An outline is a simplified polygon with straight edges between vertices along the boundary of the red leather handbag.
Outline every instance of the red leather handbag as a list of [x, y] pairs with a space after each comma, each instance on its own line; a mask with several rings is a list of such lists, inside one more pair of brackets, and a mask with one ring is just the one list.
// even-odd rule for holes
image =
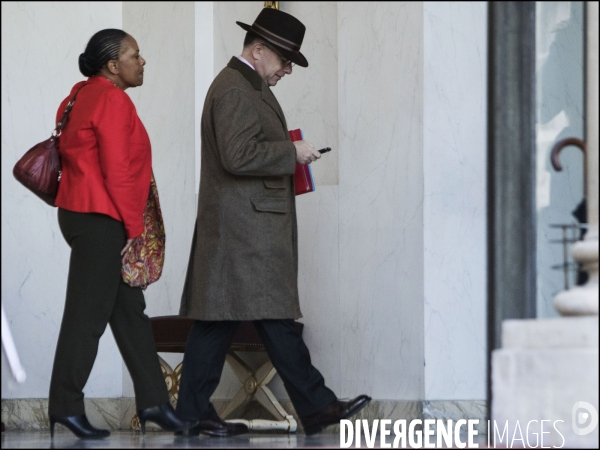
[[13, 174], [16, 179], [32, 192], [45, 202], [54, 207], [61, 175], [61, 164], [57, 149], [58, 139], [66, 123], [74, 102], [81, 88], [75, 93], [73, 98], [68, 104], [60, 120], [57, 124], [50, 138], [37, 144], [27, 151], [23, 157], [16, 163], [13, 169]]
[[59, 182], [61, 174], [61, 165], [57, 150], [57, 141], [58, 135], [53, 134], [50, 138], [37, 144], [28, 151], [16, 164], [13, 169], [13, 176], [26, 187], [49, 205], [54, 206], [57, 194]]

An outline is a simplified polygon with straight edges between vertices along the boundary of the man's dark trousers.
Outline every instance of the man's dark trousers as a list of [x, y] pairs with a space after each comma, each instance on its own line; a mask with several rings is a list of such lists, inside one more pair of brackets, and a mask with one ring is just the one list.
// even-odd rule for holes
[[[218, 385], [227, 353], [240, 322], [236, 321], [196, 321], [188, 336], [184, 355], [180, 388], [178, 397], [177, 412], [180, 417], [203, 420], [218, 416], [209, 400]], [[309, 352], [301, 336], [295, 329], [293, 319], [270, 319], [253, 321], [259, 336], [274, 366], [282, 380], [300, 419], [319, 411], [337, 399], [334, 393], [326, 387], [321, 373], [312, 365]]]

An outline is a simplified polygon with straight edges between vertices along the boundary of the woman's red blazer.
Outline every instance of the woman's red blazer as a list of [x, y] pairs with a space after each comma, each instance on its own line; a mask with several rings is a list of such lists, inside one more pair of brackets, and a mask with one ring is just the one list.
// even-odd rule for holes
[[75, 85], [70, 94], [61, 104], [57, 113], [57, 122], [61, 118], [66, 106], [79, 87], [83, 86], [75, 101], [58, 143], [62, 166], [62, 175], [55, 204], [59, 207], [76, 212], [105, 214], [124, 223], [127, 238], [134, 238], [143, 232], [143, 213], [148, 198], [151, 173], [151, 147], [148, 134], [137, 114], [134, 104], [126, 93], [101, 76], [95, 76]]

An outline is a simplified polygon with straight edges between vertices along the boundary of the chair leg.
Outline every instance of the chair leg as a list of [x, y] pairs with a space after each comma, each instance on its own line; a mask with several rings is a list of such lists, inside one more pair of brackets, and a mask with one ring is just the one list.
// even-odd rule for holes
[[276, 369], [273, 366], [272, 362], [269, 360], [261, 366], [256, 372], [255, 376], [259, 386], [265, 386], [269, 384], [273, 378], [277, 373]]
[[237, 355], [233, 351], [229, 351], [226, 356], [226, 361], [230, 366], [233, 371], [242, 384], [244, 384], [245, 380], [250, 377], [254, 377], [254, 371]]
[[162, 357], [158, 356], [159, 362], [163, 376], [165, 382], [169, 393], [169, 397], [172, 404], [176, 401], [179, 385], [178, 384], [177, 375], [171, 367]]
[[244, 386], [242, 386], [233, 398], [229, 401], [225, 410], [220, 414], [220, 418], [224, 420], [233, 412], [239, 407], [243, 406], [252, 400], [254, 394], [248, 394], [246, 391]]
[[[275, 418], [279, 421], [288, 424], [282, 429], [286, 429], [291, 432], [295, 432], [296, 428], [296, 423], [292, 416], [288, 414], [267, 386], [272, 380], [277, 373], [270, 360], [265, 363], [255, 372], [237, 355], [231, 350], [226, 356], [226, 360], [238, 379], [242, 384], [242, 386], [220, 416], [223, 419], [227, 418], [233, 411], [247, 403], [253, 399], [255, 399]], [[275, 426], [271, 421], [260, 421], [261, 425], [265, 429], [280, 429], [281, 424]]]
[[260, 386], [255, 393], [254, 396], [258, 402], [278, 420], [286, 420], [286, 416], [290, 415], [284, 410], [284, 409], [279, 402], [275, 397], [270, 389], [266, 386]]

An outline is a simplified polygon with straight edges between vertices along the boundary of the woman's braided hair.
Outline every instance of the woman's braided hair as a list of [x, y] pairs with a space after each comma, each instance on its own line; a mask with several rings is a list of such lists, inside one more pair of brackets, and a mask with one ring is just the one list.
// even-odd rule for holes
[[118, 59], [122, 41], [128, 34], [121, 29], [104, 29], [94, 34], [89, 41], [84, 52], [79, 57], [79, 67], [80, 71], [84, 76], [89, 77], [96, 75], [100, 72], [102, 68], [108, 61]]

